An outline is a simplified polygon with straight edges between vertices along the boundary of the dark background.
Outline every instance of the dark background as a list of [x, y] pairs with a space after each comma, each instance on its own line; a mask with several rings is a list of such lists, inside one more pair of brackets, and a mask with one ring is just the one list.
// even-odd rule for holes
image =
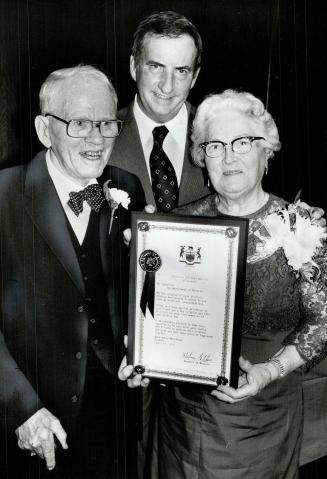
[[135, 86], [129, 74], [129, 57], [132, 35], [139, 20], [153, 11], [173, 9], [186, 15], [200, 29], [204, 42], [203, 68], [198, 81], [191, 94], [191, 101], [197, 105], [205, 94], [231, 87], [247, 90], [262, 98], [277, 122], [282, 143], [282, 150], [271, 163], [265, 182], [265, 188], [291, 201], [301, 187], [303, 200], [327, 208], [327, 196], [325, 186], [327, 143], [325, 74], [326, 62], [325, 48], [326, 43], [327, 5], [325, 0], [72, 0], [0, 0], [0, 166], [28, 162], [40, 147], [34, 132], [33, 120], [37, 110], [37, 97], [40, 84], [52, 70], [84, 62], [99, 65], [109, 74], [117, 90], [121, 107], [129, 103], [134, 96]]
[[[172, 9], [184, 14], [197, 26], [204, 40], [203, 68], [189, 99], [197, 105], [206, 94], [232, 87], [247, 90], [260, 97], [267, 105], [278, 125], [283, 149], [271, 162], [265, 182], [266, 189], [291, 201], [302, 187], [302, 199], [327, 210], [327, 192], [325, 186], [327, 152], [326, 79], [327, 1], [323, 0], [64, 0], [0, 0], [0, 167], [28, 162], [40, 148], [33, 126], [34, 117], [38, 112], [38, 91], [42, 82], [51, 71], [83, 62], [99, 65], [109, 74], [117, 90], [121, 108], [129, 103], [134, 96], [135, 86], [129, 74], [129, 58], [132, 36], [138, 22], [153, 11]], [[321, 467], [302, 472], [303, 477], [326, 477]]]

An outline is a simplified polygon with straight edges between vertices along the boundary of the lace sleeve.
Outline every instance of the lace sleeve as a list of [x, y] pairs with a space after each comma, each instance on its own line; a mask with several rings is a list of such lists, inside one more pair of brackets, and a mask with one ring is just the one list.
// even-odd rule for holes
[[301, 272], [299, 276], [301, 297], [301, 309], [302, 321], [295, 330], [284, 340], [284, 344], [294, 344], [300, 354], [306, 361], [307, 370], [327, 356], [327, 249], [326, 245], [320, 249], [319, 255], [314, 256], [314, 261], [307, 270]]

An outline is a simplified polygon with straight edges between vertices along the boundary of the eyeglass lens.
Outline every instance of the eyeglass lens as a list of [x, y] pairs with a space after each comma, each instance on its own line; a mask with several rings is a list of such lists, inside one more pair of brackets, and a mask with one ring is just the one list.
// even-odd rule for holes
[[[247, 138], [240, 138], [236, 139], [230, 143], [232, 151], [236, 153], [243, 154], [248, 153], [252, 147], [252, 143], [251, 139]], [[208, 157], [217, 157], [221, 156], [225, 153], [226, 145], [225, 143], [217, 141], [218, 142], [207, 143], [205, 151]]]
[[89, 135], [94, 127], [99, 127], [101, 135], [104, 137], [116, 137], [119, 135], [121, 124], [120, 122], [112, 120], [108, 121], [94, 122], [90, 120], [71, 120], [68, 125], [68, 129], [67, 131], [70, 136], [77, 137], [84, 137]]

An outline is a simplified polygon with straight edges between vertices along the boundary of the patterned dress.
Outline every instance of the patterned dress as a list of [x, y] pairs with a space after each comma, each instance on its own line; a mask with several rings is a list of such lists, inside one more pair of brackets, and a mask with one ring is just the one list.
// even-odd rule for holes
[[[298, 477], [298, 461], [301, 442], [303, 406], [302, 401], [302, 370], [299, 369], [271, 383], [254, 397], [232, 404], [220, 401], [211, 396], [208, 391], [198, 386], [190, 385], [161, 387], [158, 399], [156, 438], [152, 463], [152, 479], [293, 479]], [[268, 255], [260, 252], [258, 234], [267, 215], [286, 205], [286, 201], [270, 195], [267, 203], [257, 212], [249, 216], [248, 260], [247, 265], [241, 354], [253, 363], [264, 362], [286, 344], [294, 344], [300, 354], [306, 361], [306, 366], [310, 367], [327, 355], [327, 291], [325, 285], [318, 279], [313, 283], [297, 273], [289, 266], [282, 247]], [[215, 194], [175, 210], [178, 215], [219, 216]]]

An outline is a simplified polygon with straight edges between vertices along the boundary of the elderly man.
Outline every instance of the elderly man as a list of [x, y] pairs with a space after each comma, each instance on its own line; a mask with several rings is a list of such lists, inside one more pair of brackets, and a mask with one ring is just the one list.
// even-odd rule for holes
[[130, 63], [131, 76], [136, 82], [138, 91], [133, 103], [118, 113], [118, 117], [124, 120], [124, 129], [116, 143], [109, 164], [123, 168], [139, 177], [146, 195], [147, 204], [156, 205], [158, 211], [166, 212], [178, 205], [185, 204], [208, 194], [207, 181], [204, 177], [202, 170], [192, 164], [189, 153], [190, 144], [189, 133], [195, 110], [186, 100], [195, 83], [200, 70], [202, 43], [201, 37], [193, 24], [183, 16], [175, 12], [167, 11], [152, 14], [140, 23], [134, 35], [134, 41]]
[[[41, 114], [36, 117], [35, 124], [38, 138], [45, 147], [27, 166], [8, 168], [0, 173], [1, 318], [0, 341], [0, 367], [1, 477], [12, 478], [74, 478], [120, 479], [128, 477], [127, 457], [124, 445], [133, 443], [132, 431], [126, 427], [125, 408], [125, 392], [117, 378], [117, 371], [122, 355], [123, 316], [125, 304], [122, 294], [124, 247], [121, 243], [121, 230], [128, 226], [128, 210], [143, 208], [145, 200], [141, 185], [135, 176], [117, 168], [106, 166], [121, 126], [116, 117], [117, 95], [105, 74], [91, 66], [79, 66], [52, 72], [42, 86], [40, 93]], [[105, 179], [104, 194], [97, 179], [101, 176]], [[18, 446], [14, 444], [15, 432], [18, 437]], [[38, 463], [37, 455], [46, 461]], [[129, 477], [136, 477], [133, 469]]]

